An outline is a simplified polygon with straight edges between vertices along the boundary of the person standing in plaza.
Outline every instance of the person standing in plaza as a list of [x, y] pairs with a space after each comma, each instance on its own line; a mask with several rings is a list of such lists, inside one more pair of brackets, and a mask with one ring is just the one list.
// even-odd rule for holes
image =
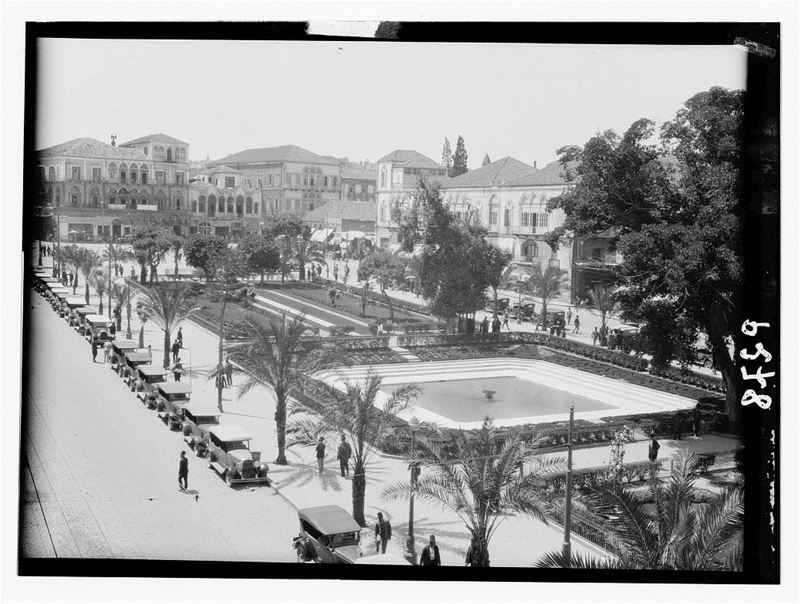
[[114, 339], [116, 334], [117, 329], [116, 324], [115, 322], [111, 322], [109, 326], [109, 332], [111, 339]]
[[180, 456], [178, 477], [179, 487], [183, 490], [188, 489], [188, 460], [185, 451], [182, 450]]
[[182, 327], [179, 327], [178, 329], [176, 338], [179, 345], [179, 348], [183, 349], [183, 340]]
[[430, 535], [429, 542], [423, 549], [420, 556], [419, 565], [422, 566], [441, 566], [441, 561], [439, 549], [434, 535]]
[[492, 332], [493, 334], [498, 333], [500, 332], [501, 326], [501, 322], [499, 318], [495, 315], [493, 318], [492, 323]]
[[591, 335], [593, 345], [596, 345], [598, 340], [600, 336], [597, 326], [596, 325]]
[[648, 451], [648, 457], [650, 462], [653, 463], [655, 462], [658, 456], [658, 450], [660, 449], [660, 445], [656, 439], [655, 433], [651, 433], [651, 440], [649, 444]]
[[112, 346], [110, 341], [106, 341], [106, 342], [103, 348], [104, 348], [104, 363], [108, 363], [110, 355], [111, 355]]
[[566, 316], [566, 322], [567, 324], [571, 324], [572, 322], [572, 311], [571, 307], [568, 307], [567, 313]]
[[183, 371], [183, 366], [180, 358], [177, 358], [172, 368], [173, 373], [175, 382], [180, 382]]
[[573, 333], [579, 333], [580, 327], [580, 320], [579, 315], [576, 314], [574, 320], [574, 326]]
[[179, 341], [176, 339], [173, 343], [172, 347], [171, 347], [173, 359], [173, 363], [177, 362], [181, 346], [180, 345]]
[[376, 553], [385, 554], [387, 545], [392, 535], [392, 530], [390, 522], [384, 519], [382, 513], [378, 511], [378, 519], [375, 525]]
[[509, 321], [509, 311], [505, 310], [503, 317], [502, 327], [504, 327], [508, 330], [510, 330]]
[[96, 362], [96, 358], [97, 356], [99, 343], [95, 340], [93, 340], [92, 343], [92, 354], [93, 362], [97, 363]]
[[349, 476], [349, 460], [352, 454], [352, 450], [348, 442], [347, 442], [344, 433], [341, 436], [341, 442], [338, 448], [337, 455], [340, 465], [341, 476]]
[[319, 474], [323, 473], [324, 466], [325, 446], [324, 439], [320, 436], [317, 443], [316, 448], [316, 456], [318, 467]]

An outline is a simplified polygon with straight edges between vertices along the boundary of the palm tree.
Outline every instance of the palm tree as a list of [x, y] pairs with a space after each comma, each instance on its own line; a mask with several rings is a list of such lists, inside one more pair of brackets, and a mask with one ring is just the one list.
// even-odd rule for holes
[[546, 269], [542, 270], [535, 270], [531, 272], [532, 289], [534, 295], [542, 300], [542, 325], [543, 329], [547, 329], [547, 306], [549, 301], [558, 295], [567, 283], [567, 271], [561, 269], [557, 266], [548, 265]]
[[199, 307], [189, 307], [189, 300], [193, 297], [191, 285], [186, 283], [157, 283], [152, 286], [143, 288], [138, 299], [141, 304], [141, 312], [159, 326], [164, 335], [164, 351], [163, 366], [166, 370], [170, 363], [170, 348], [172, 332], [184, 320], [199, 311]]
[[616, 560], [604, 561], [588, 556], [573, 556], [568, 560], [560, 553], [553, 552], [546, 555], [535, 564], [541, 568], [612, 568], [658, 570], [728, 571], [741, 570], [741, 544], [743, 525], [743, 489], [740, 482], [727, 488], [704, 503], [693, 503], [693, 490], [700, 459], [690, 452], [681, 452], [674, 458], [669, 478], [661, 481], [653, 471], [648, 486], [644, 491], [628, 485], [622, 486], [614, 482], [601, 485], [588, 485], [581, 488], [582, 497], [592, 508], [612, 510], [605, 522], [615, 537], [610, 553], [615, 556]]
[[316, 243], [301, 237], [291, 239], [290, 248], [292, 258], [297, 261], [299, 268], [299, 276], [301, 281], [305, 280], [305, 266], [308, 264], [320, 264], [324, 263], [324, 255], [320, 250]]
[[607, 285], [598, 285], [588, 290], [589, 297], [592, 305], [600, 312], [601, 318], [601, 332], [604, 332], [608, 316], [620, 307], [614, 295], [616, 289]]
[[268, 327], [250, 317], [245, 318], [245, 326], [253, 336], [250, 340], [230, 346], [228, 350], [232, 361], [245, 376], [238, 393], [239, 399], [256, 386], [265, 386], [274, 393], [276, 404], [275, 415], [278, 453], [275, 464], [287, 465], [285, 453], [287, 405], [289, 397], [302, 388], [305, 378], [319, 370], [332, 366], [338, 357], [335, 353], [319, 350], [307, 352], [302, 344], [301, 337], [306, 328], [303, 323], [304, 315], [297, 315], [290, 321], [284, 309], [280, 320], [269, 321]]
[[107, 277], [102, 266], [96, 266], [92, 273], [89, 280], [99, 298], [98, 314], [103, 314], [104, 310], [103, 301], [103, 297], [107, 289], [109, 290], [109, 313], [111, 304], [110, 295], [110, 288], [108, 288]]
[[111, 302], [112, 292], [111, 281], [112, 265], [113, 267], [113, 273], [115, 278], [119, 273], [119, 267], [120, 263], [133, 259], [133, 255], [130, 250], [114, 243], [108, 243], [102, 254], [102, 259], [108, 263], [108, 311], [111, 312]]
[[[85, 296], [86, 304], [90, 303], [90, 282], [93, 274], [96, 268], [100, 267], [102, 263], [100, 258], [96, 251], [85, 248], [78, 248], [75, 254], [77, 262], [77, 267], [83, 274], [85, 282]], [[76, 271], [75, 288], [77, 288], [77, 269]]]
[[353, 453], [354, 465], [352, 487], [352, 511], [354, 519], [362, 526], [366, 526], [364, 511], [366, 484], [366, 471], [369, 461], [376, 451], [374, 445], [393, 425], [392, 418], [407, 406], [411, 399], [417, 396], [419, 389], [414, 383], [396, 387], [379, 408], [376, 403], [383, 379], [370, 371], [361, 383], [346, 382], [344, 392], [323, 382], [317, 382], [324, 394], [320, 397], [313, 397], [313, 407], [300, 404], [293, 405], [291, 411], [292, 417], [289, 424], [290, 446], [297, 444], [314, 447], [319, 436], [328, 436], [334, 439], [343, 434], [349, 442]]
[[[501, 518], [510, 513], [522, 513], [548, 523], [544, 511], [547, 505], [546, 493], [540, 486], [542, 478], [550, 473], [563, 472], [563, 458], [539, 457], [526, 448], [518, 432], [512, 432], [503, 441], [498, 450], [499, 434], [490, 418], [486, 417], [481, 426], [468, 437], [462, 433], [460, 439], [460, 456], [454, 460], [446, 459], [437, 453], [422, 447], [411, 459], [421, 464], [421, 475], [415, 486], [404, 482], [394, 483], [382, 492], [387, 499], [409, 498], [415, 496], [420, 499], [439, 504], [457, 514], [471, 534], [476, 558], [481, 566], [489, 566], [489, 543]], [[529, 473], [520, 476], [520, 467], [526, 467]]]
[[176, 234], [172, 236], [171, 243], [171, 249], [173, 253], [175, 262], [174, 273], [177, 276], [179, 272], [179, 266], [178, 264], [181, 257], [181, 250], [186, 240], [181, 236]]

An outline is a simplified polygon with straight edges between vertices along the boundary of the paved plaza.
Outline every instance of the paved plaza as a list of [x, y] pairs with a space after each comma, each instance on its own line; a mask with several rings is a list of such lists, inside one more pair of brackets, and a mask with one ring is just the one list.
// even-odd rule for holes
[[[222, 424], [240, 424], [253, 435], [252, 447], [270, 463], [272, 486], [229, 488], [207, 465], [207, 461], [190, 454], [189, 492], [178, 491], [176, 477], [180, 450], [187, 449], [179, 433], [171, 433], [153, 412], [145, 407], [105, 363], [92, 363], [89, 344], [62, 320], [38, 294], [32, 293], [30, 308], [32, 329], [27, 351], [32, 378], [23, 402], [29, 418], [24, 435], [23, 552], [34, 557], [164, 558], [218, 560], [293, 561], [292, 537], [298, 535], [296, 508], [332, 504], [351, 509], [351, 481], [339, 475], [334, 446], [329, 443], [324, 474], [318, 475], [313, 448], [288, 449], [289, 466], [271, 464], [277, 453], [273, 396], [265, 389], [255, 389], [240, 399], [235, 386], [224, 390]], [[561, 550], [562, 528], [523, 517], [503, 518], [490, 546], [492, 566], [529, 567], [544, 553]], [[391, 521], [395, 532], [386, 553], [405, 556], [408, 521], [408, 502], [384, 500], [380, 492], [391, 483], [409, 480], [406, 460], [378, 453], [369, 464], [366, 496], [367, 536], [380, 512]], [[463, 565], [470, 538], [465, 526], [454, 513], [418, 500], [415, 507], [415, 546], [417, 557], [430, 534], [436, 534], [444, 565]], [[192, 402], [216, 402], [216, 390], [209, 376], [217, 361], [217, 335], [192, 322], [183, 323], [184, 345], [181, 356], [190, 371], [185, 380], [192, 385]], [[681, 448], [712, 452], [729, 450], [736, 445], [723, 437], [708, 435], [696, 440], [662, 441], [661, 457], [668, 457]], [[608, 460], [608, 446], [576, 448], [573, 459], [576, 468], [604, 465]], [[145, 323], [145, 345], [152, 344], [155, 362], [162, 358], [163, 337], [154, 322]], [[629, 444], [625, 462], [646, 460], [647, 442]], [[603, 555], [595, 546], [573, 535], [573, 552]], [[325, 314], [306, 308], [310, 318], [323, 321]], [[366, 537], [362, 544], [366, 553], [372, 553], [374, 542]], [[135, 339], [140, 325], [134, 315], [131, 327]], [[295, 300], [285, 299], [290, 312]], [[284, 308], [273, 300], [272, 308]]]

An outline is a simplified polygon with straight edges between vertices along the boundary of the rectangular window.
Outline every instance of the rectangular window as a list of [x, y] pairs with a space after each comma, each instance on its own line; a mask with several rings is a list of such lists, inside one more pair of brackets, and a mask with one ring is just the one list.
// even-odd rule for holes
[[535, 228], [537, 224], [537, 213], [531, 213], [530, 216], [530, 226]]
[[336, 188], [337, 186], [337, 177], [332, 177], [333, 183], [333, 187]]
[[506, 227], [510, 226], [510, 210], [511, 209], [507, 208], [504, 211], [504, 226], [507, 226]]
[[324, 177], [323, 178], [323, 185], [326, 189], [329, 185], [329, 178], [330, 177], [326, 176]]
[[176, 175], [176, 184], [181, 185], [183, 184], [183, 173], [181, 172], [177, 172]]
[[72, 180], [77, 181], [81, 180], [80, 179], [80, 168], [78, 167], [72, 167]]
[[98, 183], [101, 179], [101, 168], [92, 168], [92, 180]]
[[362, 186], [360, 184], [356, 184], [355, 187], [355, 193], [357, 194], [361, 194], [362, 190]]
[[495, 226], [497, 225], [498, 213], [495, 211], [491, 211], [490, 214], [490, 226]]
[[146, 172], [142, 172], [141, 175], [141, 183], [143, 184], [147, 184], [148, 180], [148, 173]]
[[137, 179], [137, 174], [135, 171], [131, 171], [130, 176], [131, 183], [136, 183]]
[[521, 218], [521, 226], [525, 227], [529, 226], [529, 217], [530, 217], [529, 213], [522, 213]]
[[225, 178], [225, 188], [234, 188], [235, 186], [235, 177], [231, 177], [227, 176]]
[[273, 176], [274, 175], [270, 174], [268, 176], [268, 183], [271, 187], [274, 183], [273, 182]]
[[120, 172], [120, 182], [122, 183], [126, 183], [126, 172], [122, 170]]
[[309, 183], [312, 188], [315, 184], [315, 180], [313, 175], [311, 175], [309, 179]]
[[549, 214], [545, 213], [541, 213], [538, 217], [538, 226], [541, 227], [548, 227], [548, 220]]
[[165, 184], [165, 176], [163, 171], [157, 171], [156, 174], [156, 179], [158, 184]]
[[181, 208], [181, 200], [180, 198], [176, 198], [175, 203], [175, 208], [176, 210], [180, 210]]

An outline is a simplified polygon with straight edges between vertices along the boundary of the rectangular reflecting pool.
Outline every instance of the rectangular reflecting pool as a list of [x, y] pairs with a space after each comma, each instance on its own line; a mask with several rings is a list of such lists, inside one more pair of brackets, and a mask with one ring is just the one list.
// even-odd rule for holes
[[[457, 422], [476, 422], [488, 415], [497, 420], [503, 420], [537, 415], [568, 414], [570, 404], [574, 404], [576, 412], [607, 410], [615, 409], [612, 405], [551, 387], [529, 380], [513, 377], [486, 377], [488, 378], [454, 379], [420, 383], [421, 394], [414, 402], [415, 406]], [[392, 388], [383, 388], [385, 394], [390, 394]], [[491, 399], [487, 399], [486, 391], [493, 393]]]

